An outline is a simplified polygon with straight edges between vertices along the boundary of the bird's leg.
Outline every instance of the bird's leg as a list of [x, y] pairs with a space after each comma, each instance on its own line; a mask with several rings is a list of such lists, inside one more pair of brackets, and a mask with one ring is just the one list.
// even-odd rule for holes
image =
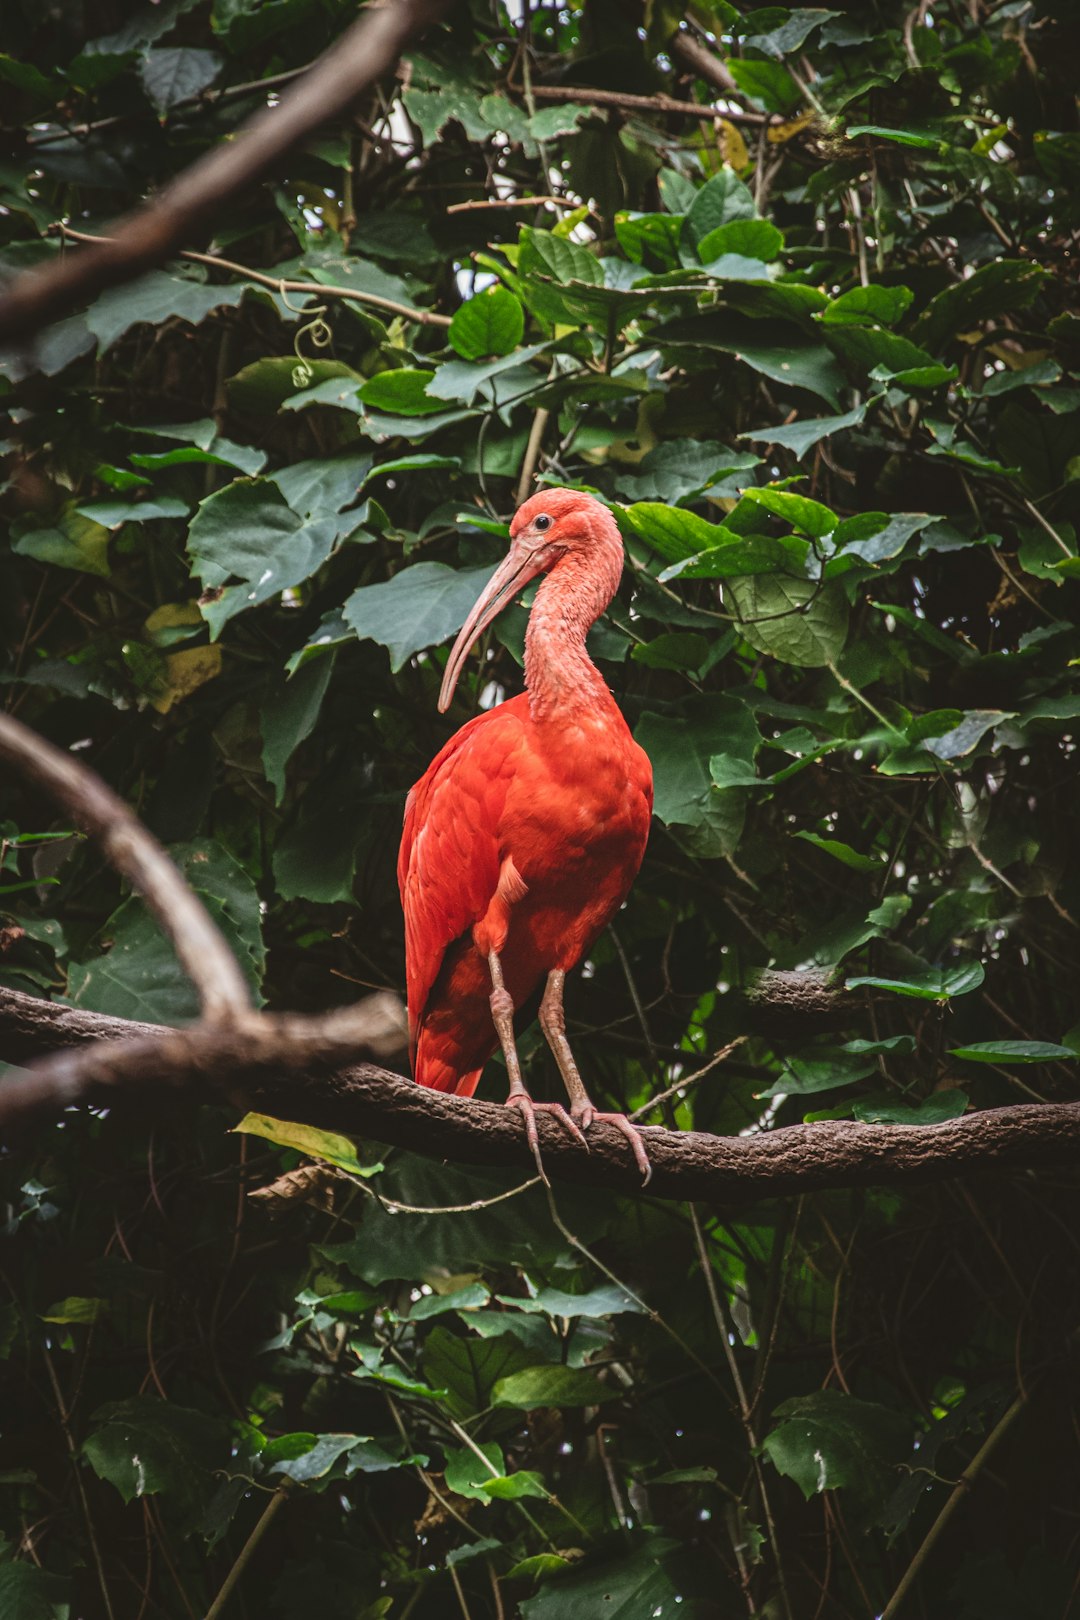
[[587, 1151], [587, 1143], [581, 1129], [559, 1102], [534, 1102], [523, 1082], [513, 1029], [514, 1003], [504, 984], [501, 962], [497, 951], [493, 950], [487, 955], [493, 988], [490, 1000], [492, 1016], [506, 1064], [509, 1080], [509, 1093], [505, 1105], [517, 1108], [523, 1115], [528, 1143], [543, 1181], [548, 1182], [541, 1161], [535, 1115], [538, 1109], [551, 1113]]
[[550, 972], [539, 1012], [539, 1020], [546, 1039], [554, 1055], [571, 1102], [570, 1116], [586, 1132], [595, 1118], [615, 1125], [629, 1141], [645, 1186], [651, 1180], [652, 1168], [639, 1131], [623, 1113], [600, 1112], [593, 1105], [583, 1082], [565, 1032], [565, 1017], [563, 1005], [564, 971], [556, 969]]

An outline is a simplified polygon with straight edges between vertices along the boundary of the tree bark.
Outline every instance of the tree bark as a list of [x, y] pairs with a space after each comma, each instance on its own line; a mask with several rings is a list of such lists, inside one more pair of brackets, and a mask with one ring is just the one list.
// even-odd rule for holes
[[[498, 1104], [438, 1094], [373, 1064], [288, 1070], [271, 1049], [255, 1052], [243, 1032], [194, 1030], [195, 1051], [166, 1029], [62, 1007], [12, 990], [0, 989], [0, 1053], [6, 1061], [28, 1060], [45, 1051], [106, 1041], [132, 1043], [132, 1061], [115, 1083], [95, 1082], [85, 1099], [118, 1102], [117, 1084], [144, 1098], [147, 1086], [180, 1085], [192, 1099], [225, 1101], [462, 1164], [532, 1166], [519, 1114]], [[654, 1172], [649, 1194], [666, 1198], [702, 1199], [736, 1208], [770, 1197], [854, 1186], [912, 1184], [995, 1168], [1032, 1168], [1076, 1163], [1080, 1155], [1080, 1104], [1045, 1104], [985, 1110], [934, 1126], [906, 1127], [831, 1121], [782, 1128], [747, 1137], [720, 1137], [698, 1132], [647, 1131], [646, 1142]], [[594, 1125], [584, 1153], [558, 1124], [542, 1114], [537, 1122], [547, 1173], [564, 1182], [632, 1193], [640, 1189], [640, 1178], [624, 1137], [611, 1126]], [[0, 1121], [8, 1135], [19, 1116], [13, 1105], [22, 1076], [0, 1079]]]

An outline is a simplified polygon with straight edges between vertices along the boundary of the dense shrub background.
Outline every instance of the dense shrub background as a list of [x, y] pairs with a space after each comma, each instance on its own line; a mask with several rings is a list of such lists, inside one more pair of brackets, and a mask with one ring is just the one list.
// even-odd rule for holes
[[[862, 989], [846, 1027], [815, 1037], [755, 1036], [675, 1103], [671, 1123], [722, 1133], [771, 1128], [811, 1116], [924, 1123], [1011, 1101], [1076, 1098], [1079, 376], [1077, 18], [1068, 0], [773, 7], [489, 4], [457, 4], [391, 80], [224, 221], [212, 248], [109, 293], [5, 360], [6, 478], [0, 572], [4, 703], [121, 790], [179, 859], [271, 1006], [317, 1009], [404, 978], [393, 865], [404, 793], [455, 723], [519, 685], [524, 609], [507, 612], [445, 722], [434, 711], [445, 643], [500, 553], [531, 435], [543, 478], [598, 490], [624, 526], [630, 566], [593, 649], [657, 771], [657, 818], [641, 881], [567, 997], [576, 1049], [597, 1093], [634, 1109], [745, 1031], [738, 991], [756, 968], [817, 966]], [[226, 1611], [251, 1617], [745, 1615], [831, 1620], [880, 1614], [968, 1463], [1005, 1417], [1008, 1430], [926, 1560], [903, 1613], [985, 1620], [1077, 1613], [1076, 1177], [1034, 1174], [769, 1202], [742, 1214], [555, 1190], [559, 1225], [537, 1187], [478, 1211], [439, 1213], [521, 1184], [360, 1144], [367, 1173], [273, 1208], [247, 1197], [302, 1161], [266, 1136], [228, 1134], [236, 1114], [149, 1095], [136, 1110], [72, 1114], [4, 1154], [9, 1226], [1, 1273], [0, 1612], [13, 1620], [204, 1615], [263, 1513], [274, 1513]], [[149, 7], [10, 3], [0, 59], [0, 266], [9, 274], [64, 250], [54, 222], [91, 234], [217, 141], [340, 33], [356, 8], [332, 0], [166, 0]], [[140, 905], [48, 806], [6, 780], [0, 802], [0, 982], [82, 1007], [166, 1023], [193, 1015], [193, 995]], [[727, 118], [592, 103], [575, 88], [706, 103], [717, 91], [686, 69], [675, 34], [702, 39], [734, 78]], [[538, 1091], [556, 1084], [534, 1031], [522, 1043]], [[451, 210], [451, 204], [554, 195], [560, 204]]]

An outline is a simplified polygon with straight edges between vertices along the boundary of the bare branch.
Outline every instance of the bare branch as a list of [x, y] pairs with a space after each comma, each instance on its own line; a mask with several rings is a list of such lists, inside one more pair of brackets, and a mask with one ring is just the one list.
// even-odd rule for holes
[[203, 1018], [210, 1023], [253, 1016], [250, 991], [237, 962], [205, 910], [165, 851], [142, 825], [125, 803], [92, 771], [9, 716], [0, 713], [0, 759], [5, 760], [59, 803], [100, 845], [107, 859], [144, 897], [176, 951], [184, 971], [198, 992]]
[[[721, 110], [709, 105], [679, 100], [661, 93], [649, 96], [570, 85], [560, 86], [533, 84], [531, 93], [538, 100], [603, 107], [652, 115], [662, 114], [677, 117], [701, 119], [711, 124], [719, 118], [750, 125], [766, 125], [773, 121], [769, 115], [740, 109]], [[725, 94], [742, 95], [730, 76], [726, 87], [713, 80]], [[712, 62], [718, 61], [703, 47], [697, 47]], [[695, 68], [703, 78], [708, 76]], [[679, 41], [687, 36], [679, 35]]]
[[[443, 1095], [374, 1066], [312, 1070], [289, 1066], [302, 1047], [281, 1041], [289, 1019], [267, 1017], [265, 1038], [224, 1030], [167, 1031], [61, 1007], [0, 988], [0, 1053], [17, 1058], [62, 1042], [112, 1056], [104, 1073], [100, 1060], [83, 1096], [118, 1102], [118, 1087], [183, 1086], [194, 1099], [244, 1092], [247, 1102], [269, 1112], [459, 1163], [532, 1167], [518, 1114], [498, 1104]], [[1046, 1104], [985, 1110], [934, 1126], [907, 1127], [828, 1121], [773, 1130], [747, 1137], [720, 1137], [697, 1132], [649, 1131], [648, 1150], [655, 1171], [649, 1194], [741, 1206], [769, 1197], [844, 1187], [934, 1181], [983, 1170], [1075, 1164], [1080, 1148], [1080, 1104]], [[564, 1181], [633, 1193], [641, 1189], [639, 1175], [620, 1132], [602, 1124], [592, 1128], [586, 1153], [555, 1123], [541, 1116], [538, 1126], [546, 1169]], [[62, 1073], [51, 1059], [39, 1068], [0, 1081], [0, 1125], [6, 1130], [47, 1106], [55, 1109], [70, 1101], [55, 1086]], [[377, 1008], [367, 1001], [348, 1014], [292, 1023], [336, 1031], [332, 1021], [342, 1016], [370, 1020], [366, 1037], [374, 1046]], [[39, 1077], [45, 1075], [53, 1095], [46, 1100]]]
[[264, 108], [246, 122], [235, 139], [219, 143], [169, 183], [155, 198], [114, 225], [108, 242], [62, 256], [17, 278], [0, 302], [0, 341], [24, 342], [40, 329], [105, 289], [124, 282], [165, 261], [184, 244], [200, 236], [227, 205], [277, 168], [284, 158], [329, 121], [345, 112], [363, 91], [392, 67], [405, 45], [441, 14], [446, 0], [393, 0], [383, 5], [369, 5], [335, 45], [271, 108]]

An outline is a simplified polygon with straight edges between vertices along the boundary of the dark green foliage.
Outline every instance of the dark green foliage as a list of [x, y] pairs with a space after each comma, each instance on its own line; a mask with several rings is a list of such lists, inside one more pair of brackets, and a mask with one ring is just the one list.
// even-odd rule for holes
[[[435, 709], [444, 651], [499, 556], [533, 426], [544, 480], [593, 489], [614, 507], [632, 566], [590, 645], [655, 766], [657, 820], [640, 882], [568, 994], [573, 1043], [598, 1097], [633, 1110], [747, 1030], [741, 987], [762, 966], [825, 968], [858, 999], [846, 1024], [817, 1035], [760, 1032], [669, 1104], [668, 1123], [726, 1134], [834, 1118], [906, 1128], [1000, 1105], [1077, 1097], [1080, 402], [1078, 25], [1067, 3], [694, 7], [758, 123], [528, 100], [523, 83], [709, 99], [672, 44], [679, 8], [532, 2], [526, 35], [501, 6], [456, 5], [394, 80], [221, 221], [213, 250], [274, 284], [188, 258], [112, 290], [2, 361], [6, 475], [0, 581], [3, 699], [24, 720], [95, 766], [172, 849], [268, 1005], [316, 1010], [404, 977], [394, 861], [405, 790], [476, 704], [519, 690], [524, 611], [506, 612], [444, 721]], [[12, 1143], [3, 1160], [9, 1226], [0, 1297], [0, 1613], [8, 1620], [204, 1615], [264, 1512], [275, 1514], [225, 1613], [342, 1620], [500, 1613], [539, 1619], [738, 1615], [844, 1620], [880, 1613], [963, 1472], [1023, 1392], [1030, 1397], [924, 1565], [904, 1614], [1063, 1619], [1077, 1612], [1075, 1176], [1033, 1174], [771, 1201], [737, 1215], [556, 1189], [556, 1213], [524, 1175], [460, 1170], [300, 1126], [149, 1094], [134, 1107], [71, 1114]], [[91, 234], [236, 129], [266, 94], [243, 86], [299, 68], [335, 40], [357, 9], [341, 0], [193, 0], [42, 8], [14, 0], [0, 55], [0, 272], [11, 275], [60, 251], [54, 221]], [[182, 1022], [197, 1008], [172, 952], [140, 904], [52, 807], [8, 779], [0, 785], [0, 984], [118, 1016]], [[555, 190], [568, 206], [449, 210], [451, 204]], [[539, 1095], [556, 1085], [535, 1029], [521, 1049]], [[732, 1362], [753, 1412], [740, 1421]]]

